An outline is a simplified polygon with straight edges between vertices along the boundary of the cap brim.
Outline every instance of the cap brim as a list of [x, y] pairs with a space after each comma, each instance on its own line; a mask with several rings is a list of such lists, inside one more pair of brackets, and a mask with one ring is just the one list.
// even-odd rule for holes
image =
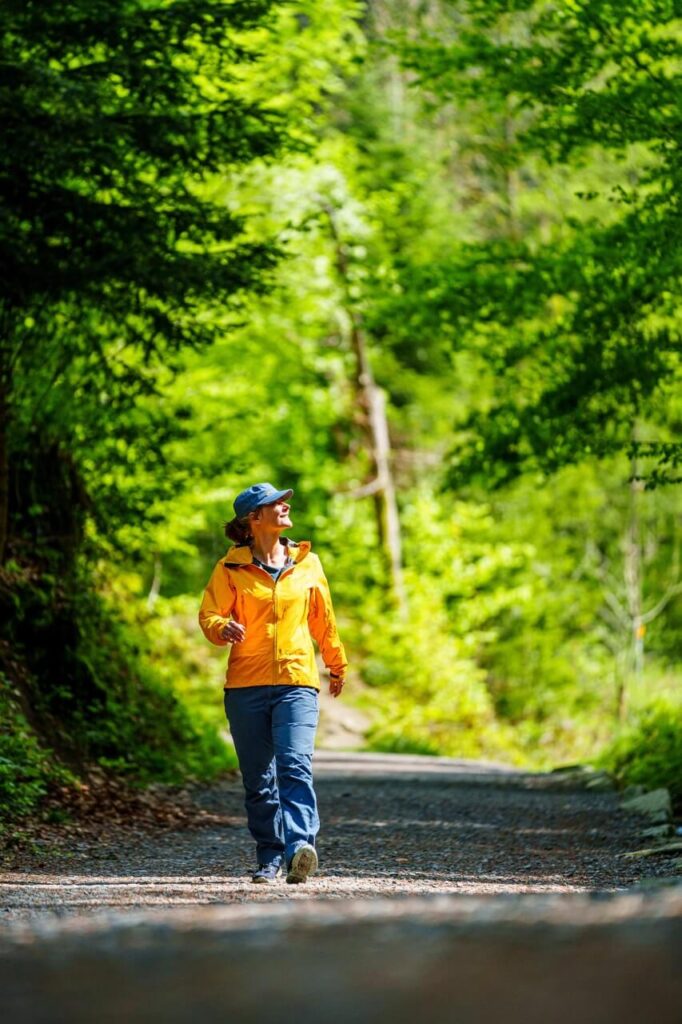
[[257, 506], [267, 505], [283, 499], [283, 498], [287, 500], [293, 495], [294, 491], [291, 488], [286, 490], [282, 490], [270, 495]]

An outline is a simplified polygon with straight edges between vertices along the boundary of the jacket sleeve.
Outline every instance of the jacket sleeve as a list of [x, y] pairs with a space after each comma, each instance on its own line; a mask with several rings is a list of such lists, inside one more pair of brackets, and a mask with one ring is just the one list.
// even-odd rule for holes
[[218, 634], [229, 619], [235, 603], [236, 594], [229, 581], [229, 575], [222, 562], [218, 562], [204, 591], [199, 613], [199, 624], [206, 638], [216, 646], [228, 646], [228, 641], [220, 638]]
[[339, 676], [345, 676], [348, 664], [343, 645], [338, 634], [328, 582], [320, 563], [317, 579], [311, 593], [310, 605], [308, 615], [308, 623], [311, 634], [318, 646], [326, 667], [331, 672]]

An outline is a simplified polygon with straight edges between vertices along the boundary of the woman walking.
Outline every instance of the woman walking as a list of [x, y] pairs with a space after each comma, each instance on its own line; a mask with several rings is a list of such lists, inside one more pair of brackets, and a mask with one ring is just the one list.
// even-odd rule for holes
[[281, 535], [292, 526], [289, 501], [293, 490], [278, 490], [268, 483], [259, 483], [241, 492], [234, 501], [235, 516], [224, 529], [234, 544], [215, 566], [201, 602], [199, 622], [206, 639], [219, 646], [230, 646], [224, 693], [224, 704], [243, 779], [248, 826], [256, 845], [257, 865], [251, 880], [256, 883], [272, 882], [284, 867], [287, 883], [302, 883], [319, 865], [314, 843], [320, 826], [312, 773], [312, 758], [319, 715], [318, 696], [320, 684], [311, 637], [315, 639], [330, 676], [330, 693], [336, 698], [342, 691], [348, 663], [337, 630], [329, 587], [319, 559], [307, 541], [295, 542]]

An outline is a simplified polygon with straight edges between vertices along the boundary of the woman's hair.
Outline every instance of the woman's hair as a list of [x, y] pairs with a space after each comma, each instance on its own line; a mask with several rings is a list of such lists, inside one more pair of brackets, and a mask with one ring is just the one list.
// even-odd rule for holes
[[237, 546], [245, 545], [249, 543], [252, 538], [252, 536], [249, 524], [248, 516], [240, 518], [235, 517], [230, 521], [226, 523], [224, 528], [226, 537], [234, 541]]

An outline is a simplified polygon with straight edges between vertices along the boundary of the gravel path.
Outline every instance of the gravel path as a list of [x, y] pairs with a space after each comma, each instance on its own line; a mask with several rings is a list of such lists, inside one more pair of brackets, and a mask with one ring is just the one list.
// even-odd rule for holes
[[192, 827], [113, 827], [108, 831], [71, 830], [66, 846], [55, 826], [53, 837], [31, 858], [20, 860], [0, 874], [0, 919], [8, 922], [120, 909], [191, 907], [199, 905], [452, 894], [621, 892], [641, 881], [669, 873], [666, 857], [625, 860], [621, 854], [642, 845], [637, 834], [642, 822], [621, 810], [616, 793], [571, 789], [558, 774], [527, 774], [500, 766], [449, 759], [319, 752], [314, 761], [322, 827], [318, 840], [320, 871], [304, 886], [289, 886], [281, 879], [269, 886], [254, 886], [250, 881], [254, 847], [246, 828], [241, 781], [236, 777], [190, 791], [193, 808], [205, 817]]

